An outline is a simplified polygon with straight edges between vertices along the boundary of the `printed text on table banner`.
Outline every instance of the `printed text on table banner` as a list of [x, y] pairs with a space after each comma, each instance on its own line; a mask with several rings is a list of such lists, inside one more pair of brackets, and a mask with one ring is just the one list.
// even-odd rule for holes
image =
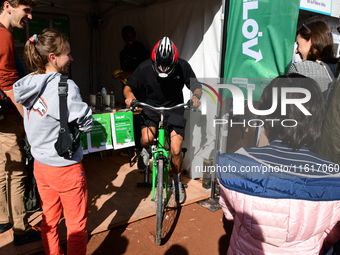
[[120, 149], [133, 146], [135, 145], [134, 137], [133, 120], [133, 112], [117, 112], [115, 113], [111, 113], [97, 114], [93, 115], [94, 119], [94, 124], [93, 128], [91, 132], [86, 134], [81, 134], [81, 144], [83, 148], [83, 154], [105, 150], [112, 149]]

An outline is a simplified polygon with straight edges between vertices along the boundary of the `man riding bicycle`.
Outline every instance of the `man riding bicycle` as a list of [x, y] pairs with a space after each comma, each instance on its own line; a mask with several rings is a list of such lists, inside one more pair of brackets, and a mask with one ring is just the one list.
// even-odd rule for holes
[[[152, 51], [151, 58], [141, 63], [134, 72], [128, 81], [123, 92], [126, 99], [125, 104], [130, 107], [132, 101], [136, 99], [133, 91], [140, 89], [146, 90], [146, 103], [156, 107], [169, 107], [174, 106], [183, 102], [183, 88], [185, 84], [193, 93], [192, 100], [194, 107], [200, 107], [201, 87], [189, 63], [183, 59], [178, 58], [178, 50], [174, 43], [167, 37], [164, 37], [157, 42]], [[181, 152], [181, 148], [184, 137], [184, 130], [186, 121], [184, 117], [184, 109], [180, 108], [172, 111], [165, 112], [165, 127], [169, 130], [171, 147], [170, 146], [171, 156], [171, 163], [173, 174], [173, 186], [178, 198], [178, 203], [183, 203], [185, 200], [185, 192], [182, 186], [180, 174], [183, 160]], [[144, 108], [142, 112], [142, 117], [141, 144], [143, 147], [138, 163], [138, 169], [145, 170], [149, 164], [150, 152], [150, 146], [153, 142], [160, 118], [158, 112]]]

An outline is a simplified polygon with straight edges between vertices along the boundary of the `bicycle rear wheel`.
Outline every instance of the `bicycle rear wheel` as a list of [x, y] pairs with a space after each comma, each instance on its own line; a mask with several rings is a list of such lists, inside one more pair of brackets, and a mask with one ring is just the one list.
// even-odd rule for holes
[[158, 159], [157, 168], [157, 179], [156, 200], [156, 244], [161, 246], [162, 236], [163, 217], [164, 213], [164, 159]]

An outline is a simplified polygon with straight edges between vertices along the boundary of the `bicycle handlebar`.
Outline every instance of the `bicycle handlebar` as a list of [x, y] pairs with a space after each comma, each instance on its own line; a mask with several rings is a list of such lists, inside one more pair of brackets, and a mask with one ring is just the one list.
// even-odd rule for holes
[[141, 102], [140, 102], [137, 100], [133, 100], [131, 103], [132, 110], [133, 109], [135, 109], [140, 106], [150, 108], [148, 109], [159, 111], [168, 111], [183, 107], [186, 108], [190, 108], [191, 104], [192, 106], [192, 101], [190, 100], [186, 103], [177, 104], [177, 105], [170, 107], [155, 107], [151, 105]]

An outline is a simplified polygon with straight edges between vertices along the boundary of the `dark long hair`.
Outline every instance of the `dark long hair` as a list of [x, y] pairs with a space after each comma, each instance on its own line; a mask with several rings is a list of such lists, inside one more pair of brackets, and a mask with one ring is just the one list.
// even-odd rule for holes
[[319, 17], [312, 17], [304, 22], [297, 31], [297, 35], [299, 35], [307, 41], [311, 40], [312, 44], [310, 50], [307, 55], [307, 60], [315, 61], [318, 60], [322, 61], [326, 63], [335, 63], [339, 60], [334, 57], [334, 46], [332, 33], [326, 21]]
[[[287, 75], [282, 75], [272, 80], [270, 84], [265, 88], [261, 97], [259, 108], [262, 110], [266, 110], [271, 108], [273, 99], [273, 88], [278, 88], [278, 104], [276, 109], [272, 114], [263, 117], [263, 119], [276, 119], [272, 122], [264, 121], [264, 125], [269, 139], [271, 141], [277, 138], [282, 138], [283, 142], [290, 148], [294, 150], [298, 149], [305, 145], [311, 149], [314, 145], [321, 134], [323, 120], [325, 115], [325, 112], [323, 96], [319, 86], [315, 80], [296, 73], [292, 73]], [[286, 111], [286, 115], [283, 116], [281, 110], [282, 95], [281, 90], [283, 88], [293, 88], [291, 87], [303, 88], [309, 91], [311, 95], [310, 100], [302, 105], [312, 114], [310, 115], [306, 115], [294, 104], [287, 104]], [[297, 99], [306, 97], [303, 93], [293, 92], [287, 92], [287, 99]], [[282, 121], [284, 121], [286, 127], [282, 126]], [[289, 120], [296, 120], [294, 121], [287, 121]]]

